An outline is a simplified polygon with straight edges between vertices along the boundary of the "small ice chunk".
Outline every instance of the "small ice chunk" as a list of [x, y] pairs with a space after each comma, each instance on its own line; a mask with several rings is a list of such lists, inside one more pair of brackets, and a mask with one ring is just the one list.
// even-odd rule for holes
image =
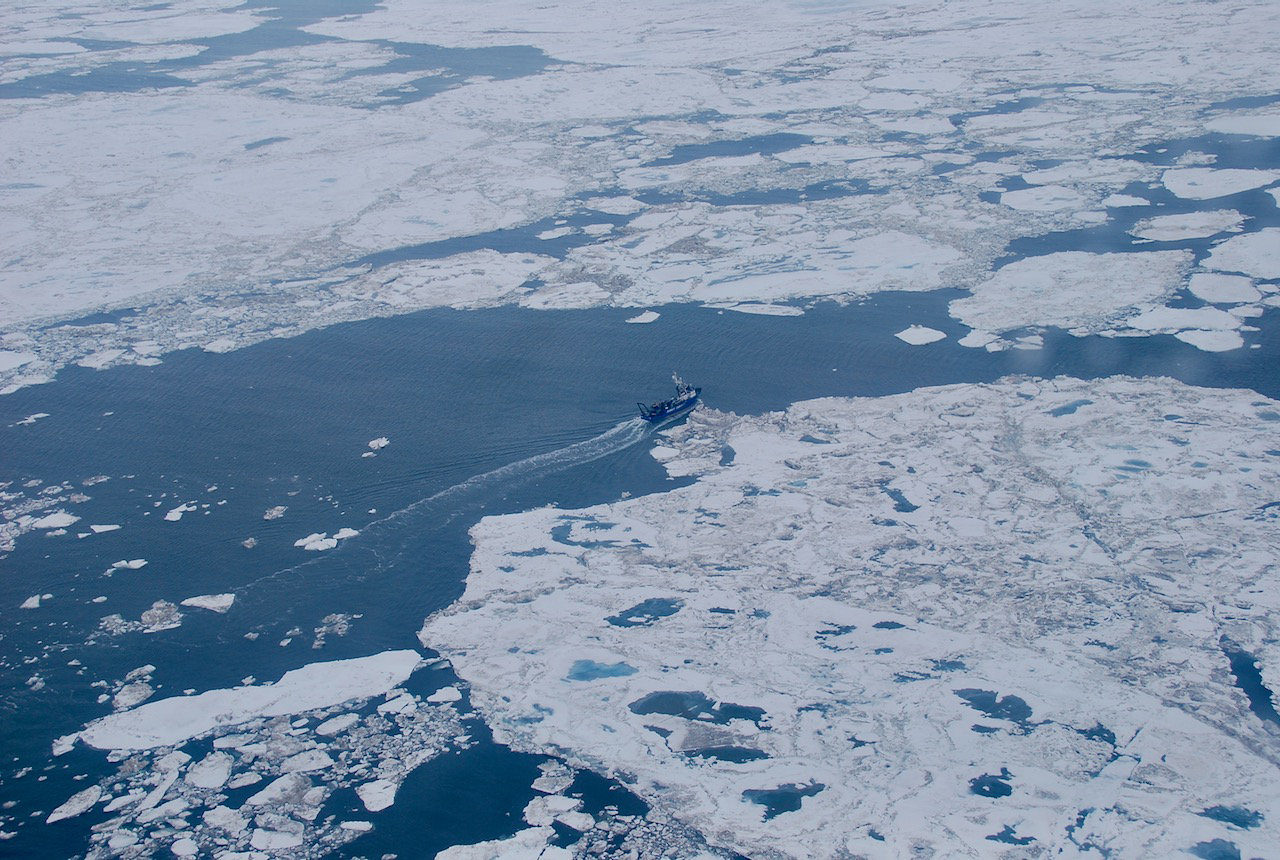
[[378, 779], [361, 785], [356, 788], [356, 792], [368, 812], [378, 812], [392, 805], [398, 788], [398, 784], [388, 779]]
[[25, 600], [20, 606], [21, 609], [35, 609], [40, 607], [42, 598], [42, 595], [38, 594], [37, 595], [33, 595]]
[[348, 527], [344, 527], [335, 533], [332, 537], [336, 540], [342, 540], [359, 535], [359, 531]]
[[165, 514], [164, 519], [172, 522], [180, 520], [184, 513], [197, 510], [197, 505], [193, 502], [189, 502], [178, 506], [172, 509]]
[[214, 751], [198, 762], [190, 766], [185, 777], [186, 782], [197, 787], [207, 789], [219, 789], [226, 783], [230, 776], [234, 760], [230, 754], [220, 751]]
[[182, 600], [180, 605], [209, 610], [220, 614], [229, 611], [235, 600], [235, 593], [224, 593], [195, 596]]
[[112, 569], [124, 569], [137, 570], [147, 565], [147, 560], [143, 559], [136, 559], [132, 560], [123, 560], [112, 563]]
[[304, 793], [313, 787], [311, 781], [300, 773], [286, 773], [271, 782], [244, 802], [246, 806], [257, 806], [298, 802]]
[[219, 805], [210, 809], [203, 814], [203, 820], [209, 826], [223, 829], [233, 834], [243, 832], [247, 825], [246, 819], [236, 811], [225, 806]]
[[115, 710], [122, 710], [131, 708], [149, 699], [154, 693], [154, 689], [144, 681], [135, 681], [124, 686], [115, 695], [112, 703]]
[[46, 515], [34, 521], [31, 525], [35, 528], [46, 529], [60, 529], [71, 525], [80, 520], [80, 517], [71, 514], [64, 511], [57, 511], [57, 512]]
[[264, 520], [274, 520], [282, 517], [287, 510], [287, 506], [283, 505], [279, 505], [271, 508], [264, 512], [263, 517]]
[[327, 737], [335, 735], [345, 730], [359, 721], [359, 715], [349, 713], [336, 716], [321, 723], [315, 728], [315, 733], [323, 737]]
[[197, 843], [187, 836], [174, 841], [170, 847], [173, 854], [179, 857], [192, 857], [196, 856], [199, 850]]
[[295, 541], [294, 546], [301, 547], [305, 550], [312, 551], [324, 551], [336, 547], [337, 543], [337, 539], [328, 537], [326, 533], [313, 533], [303, 538]]
[[426, 701], [432, 703], [445, 703], [459, 701], [462, 697], [460, 690], [455, 686], [446, 686], [434, 692], [430, 695], [426, 697]]
[[303, 842], [303, 834], [255, 828], [250, 840], [250, 845], [260, 851], [280, 851], [299, 847]]
[[638, 315], [630, 318], [624, 322], [634, 324], [643, 324], [652, 323], [660, 317], [659, 313], [651, 310], [647, 310]]
[[103, 533], [117, 530], [121, 528], [121, 526], [117, 524], [110, 524], [108, 525], [90, 525], [89, 527], [93, 533]]
[[1200, 330], [1189, 330], [1176, 333], [1175, 337], [1180, 340], [1207, 352], [1222, 352], [1240, 348], [1244, 343], [1242, 336], [1235, 331], [1216, 330], [1212, 331]]
[[372, 822], [359, 820], [345, 821], [339, 824], [340, 829], [357, 832], [367, 832], [373, 828]]
[[938, 341], [946, 338], [946, 334], [940, 331], [917, 324], [913, 324], [906, 329], [896, 333], [895, 337], [911, 345], [922, 345]]
[[73, 795], [65, 802], [52, 811], [46, 819], [46, 823], [52, 823], [77, 816], [85, 812], [98, 802], [101, 796], [101, 790], [99, 786], [93, 785]]
[[280, 766], [283, 773], [302, 773], [326, 769], [333, 766], [334, 762], [330, 756], [318, 748], [298, 753], [284, 760]]
[[380, 450], [386, 447], [391, 443], [388, 437], [379, 437], [368, 442], [368, 446], [371, 450], [376, 451]]

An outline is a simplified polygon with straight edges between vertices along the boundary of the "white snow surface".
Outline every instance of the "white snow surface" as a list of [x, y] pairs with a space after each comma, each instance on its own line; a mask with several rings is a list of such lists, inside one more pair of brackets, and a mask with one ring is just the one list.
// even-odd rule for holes
[[[1280, 611], [1280, 554], [1274, 538], [1280, 459], [1273, 455], [1280, 404], [1246, 391], [1194, 388], [1171, 380], [1116, 378], [1092, 381], [1020, 379], [932, 388], [879, 399], [822, 399], [750, 419], [701, 409], [667, 435], [666, 469], [698, 480], [675, 490], [574, 511], [549, 508], [482, 520], [472, 531], [475, 551], [465, 593], [456, 605], [427, 619], [419, 638], [451, 660], [499, 741], [624, 777], [657, 810], [697, 827], [713, 842], [751, 856], [992, 857], [992, 836], [1007, 831], [1053, 856], [1151, 856], [1176, 856], [1200, 842], [1231, 840], [1243, 856], [1265, 856], [1280, 839], [1274, 729], [1254, 714], [1228, 669], [1223, 642], [1274, 666]], [[768, 818], [751, 791], [805, 791], [799, 807]], [[1246, 831], [1199, 815], [1214, 806], [1238, 806], [1265, 816]], [[686, 754], [727, 746], [768, 756], [738, 763]], [[684, 712], [647, 696], [685, 693]], [[725, 444], [737, 453], [731, 466], [718, 465]]]
[[131, 710], [110, 715], [90, 723], [78, 736], [89, 745], [102, 749], [140, 750], [176, 744], [201, 734], [215, 727], [244, 722], [259, 716], [276, 716], [301, 712], [382, 693], [407, 679], [420, 661], [419, 653], [411, 649], [385, 652], [367, 657], [311, 664], [285, 673], [280, 680], [270, 684], [214, 690], [192, 696], [174, 697], [148, 703]]
[[[778, 3], [761, 28], [758, 5], [741, 0], [618, 4], [573, 0], [547, 7], [514, 2], [389, 0], [368, 12], [328, 18], [306, 28], [331, 40], [199, 62], [204, 48], [188, 40], [250, 31], [272, 15], [222, 0], [87, 6], [58, 2], [0, 9], [0, 82], [18, 84], [43, 75], [85, 75], [126, 61], [143, 71], [168, 59], [193, 58], [165, 72], [189, 85], [124, 92], [62, 92], [0, 104], [8, 180], [0, 184], [7, 225], [0, 243], [0, 393], [51, 379], [63, 365], [153, 364], [173, 350], [200, 347], [215, 353], [344, 321], [438, 307], [652, 307], [664, 302], [775, 302], [781, 299], [855, 298], [884, 289], [926, 290], [979, 283], [1010, 240], [1106, 219], [1100, 207], [1134, 183], [1159, 181], [1161, 169], [1120, 155], [1208, 130], [1267, 135], [1276, 127], [1273, 111], [1207, 112], [1217, 101], [1275, 93], [1272, 55], [1280, 8], [1267, 0], [1243, 0], [1227, 13], [1210, 0], [1157, 4], [1128, 0], [1008, 5], [999, 1]], [[464, 48], [522, 45], [545, 51], [547, 64], [515, 77], [460, 76], [429, 97], [401, 99], [419, 73], [393, 69], [398, 54], [384, 41]], [[541, 240], [567, 243], [566, 256], [476, 248], [427, 259], [372, 263], [369, 256], [420, 244], [527, 228], [532, 250]], [[1193, 199], [1274, 183], [1276, 172], [1181, 166], [1163, 171], [1165, 185]], [[817, 183], [866, 183], [879, 193], [807, 199], [805, 189]], [[670, 159], [682, 144], [747, 142], [740, 152]], [[136, 308], [137, 314], [91, 326], [55, 325], [93, 311]], [[754, 151], [748, 140], [783, 133], [799, 135], [792, 150]], [[697, 201], [750, 192], [754, 203]], [[1006, 191], [999, 182], [1020, 175], [1032, 187]], [[654, 189], [671, 195], [666, 203], [641, 202]], [[1015, 313], [1035, 316], [1034, 301], [1017, 301]], [[1038, 104], [1010, 110], [1013, 92]], [[960, 167], [936, 175], [930, 168], [943, 161]], [[983, 201], [986, 190], [1000, 193], [1004, 205]], [[775, 191], [793, 202], [758, 202]]]

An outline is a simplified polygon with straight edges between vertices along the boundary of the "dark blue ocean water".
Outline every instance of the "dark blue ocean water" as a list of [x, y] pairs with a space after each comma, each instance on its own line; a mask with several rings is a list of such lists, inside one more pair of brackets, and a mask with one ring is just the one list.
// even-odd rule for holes
[[[9, 756], [3, 784], [18, 817], [50, 809], [81, 787], [71, 776], [109, 774], [101, 753], [83, 750], [50, 760], [49, 741], [105, 713], [91, 680], [118, 678], [137, 666], [154, 663], [158, 696], [235, 685], [248, 674], [265, 680], [307, 663], [413, 646], [423, 618], [461, 594], [470, 554], [466, 531], [480, 516], [553, 503], [569, 508], [672, 487], [648, 453], [649, 437], [628, 431], [629, 447], [571, 449], [630, 420], [635, 402], [667, 395], [672, 368], [703, 387], [706, 406], [742, 414], [783, 408], [796, 400], [829, 395], [884, 395], [937, 384], [995, 379], [1007, 374], [1170, 375], [1197, 384], [1245, 387], [1280, 396], [1280, 330], [1272, 316], [1261, 320], [1260, 348], [1208, 355], [1170, 337], [1107, 339], [1048, 333], [1044, 350], [989, 353], [954, 344], [964, 330], [944, 313], [955, 292], [885, 294], [857, 306], [820, 305], [799, 317], [762, 317], [688, 306], [664, 307], [656, 324], [626, 325], [630, 311], [435, 311], [342, 325], [221, 355], [192, 350], [169, 355], [160, 366], [64, 371], [57, 382], [0, 398], [6, 467], [17, 480], [71, 481], [106, 475], [73, 510], [84, 519], [62, 537], [24, 536], [4, 563], [11, 574], [0, 580], [0, 606], [15, 607], [33, 593], [55, 594], [40, 610], [0, 613], [5, 660], [0, 675], [0, 744]], [[375, 842], [392, 852], [397, 837], [430, 843], [459, 827], [469, 842], [514, 833], [537, 759], [483, 744], [458, 756], [472, 767], [438, 760], [423, 768], [353, 852]], [[95, 637], [98, 620], [111, 611], [136, 619], [153, 601], [235, 591], [238, 603], [226, 616], [189, 609], [181, 628], [161, 633]], [[15, 856], [65, 856], [82, 849], [94, 812], [55, 827], [25, 826], [5, 848]], [[468, 784], [462, 822], [429, 837], [422, 822], [440, 814], [436, 771]], [[292, 545], [300, 536], [346, 527], [363, 532], [328, 554], [308, 554]], [[349, 634], [313, 651], [310, 632], [329, 613], [362, 614]], [[951, 333], [949, 340], [914, 348], [891, 336], [912, 322]], [[148, 567], [102, 577], [113, 561], [146, 557]], [[78, 540], [74, 533], [90, 524], [121, 524], [121, 530]], [[210, 505], [166, 523], [163, 513], [187, 501]], [[362, 458], [367, 442], [384, 435], [392, 442], [374, 458]], [[542, 454], [542, 463], [473, 478]], [[29, 426], [9, 426], [35, 411], [51, 415]], [[276, 644], [295, 626], [306, 632], [286, 648]], [[565, 450], [608, 455], [579, 464]], [[264, 522], [265, 509], [287, 504], [283, 518]], [[32, 693], [24, 682], [38, 672], [47, 686]], [[17, 781], [11, 773], [27, 765], [38, 770]], [[429, 676], [436, 687], [452, 680], [440, 671]]]

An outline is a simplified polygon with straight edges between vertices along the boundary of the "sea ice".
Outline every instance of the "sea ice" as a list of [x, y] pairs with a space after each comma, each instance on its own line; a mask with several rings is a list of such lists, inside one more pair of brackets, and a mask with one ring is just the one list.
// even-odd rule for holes
[[180, 605], [209, 610], [218, 613], [226, 613], [231, 607], [235, 600], [235, 594], [231, 593], [223, 593], [195, 596], [182, 600]]
[[647, 310], [638, 315], [625, 320], [626, 323], [640, 324], [651, 323], [657, 320], [661, 316], [657, 311]]
[[1028, 188], [1003, 193], [1000, 197], [1001, 203], [1018, 210], [1037, 212], [1048, 212], [1066, 210], [1080, 210], [1089, 204], [1087, 200], [1079, 191], [1061, 186], [1049, 185]]
[[1191, 261], [1190, 253], [1179, 251], [1099, 254], [1069, 251], [1014, 260], [974, 287], [972, 296], [951, 302], [950, 314], [972, 328], [995, 332], [1031, 326], [1056, 326], [1069, 329], [1102, 330], [1142, 309], [1155, 307], [1182, 285], [1184, 270]]
[[1252, 279], [1243, 276], [1212, 273], [1196, 273], [1191, 276], [1188, 283], [1188, 290], [1197, 297], [1207, 302], [1216, 303], [1246, 303], [1258, 301], [1263, 295], [1254, 285]]
[[906, 329], [896, 333], [895, 337], [911, 345], [922, 345], [938, 341], [946, 338], [946, 334], [938, 330], [916, 324], [913, 324]]
[[65, 802], [52, 811], [46, 819], [46, 823], [52, 823], [77, 816], [85, 812], [97, 803], [101, 796], [100, 786], [94, 785], [75, 794]]
[[1215, 246], [1203, 263], [1206, 268], [1222, 271], [1242, 273], [1256, 278], [1269, 279], [1280, 279], [1280, 228], [1269, 227], [1256, 232], [1233, 237]]
[[[1255, 829], [1215, 829], [1247, 856], [1264, 855], [1280, 836], [1268, 731], [1229, 673], [1221, 637], [1261, 649], [1280, 632], [1273, 506], [1280, 462], [1274, 455], [1277, 403], [1247, 391], [1193, 388], [1167, 379], [1059, 379], [926, 388], [893, 397], [801, 402], [783, 413], [744, 418], [703, 410], [666, 434], [668, 473], [698, 477], [679, 489], [571, 512], [550, 508], [485, 519], [472, 529], [472, 572], [459, 603], [427, 619], [420, 639], [450, 659], [499, 740], [527, 752], [554, 750], [570, 764], [620, 774], [655, 810], [698, 828], [720, 847], [755, 856], [826, 857], [835, 845], [855, 856], [985, 856], [1002, 829], [1034, 839], [1040, 851], [1074, 853], [1086, 842], [1116, 856], [1173, 855], [1205, 838], [1204, 808], [1238, 803], [1265, 816]], [[566, 682], [575, 661], [615, 664], [623, 659], [637, 672]], [[673, 609], [634, 625], [614, 623], [647, 600]], [[737, 453], [731, 466], [718, 465], [725, 444]]]
[[1237, 114], [1221, 116], [1210, 120], [1205, 123], [1206, 128], [1220, 133], [1271, 137], [1280, 136], [1280, 114], [1274, 113], [1262, 114]]
[[1219, 210], [1178, 215], [1160, 216], [1141, 221], [1129, 232], [1136, 237], [1155, 241], [1176, 241], [1186, 239], [1210, 237], [1224, 232], [1237, 232], [1244, 221], [1244, 216], [1233, 210]]
[[1186, 199], [1203, 200], [1226, 196], [1269, 185], [1280, 179], [1280, 172], [1254, 169], [1222, 169], [1202, 168], [1176, 168], [1165, 171], [1162, 177], [1163, 184], [1175, 195]]
[[198, 695], [165, 699], [143, 705], [133, 710], [107, 716], [90, 723], [79, 735], [88, 745], [103, 749], [145, 749], [176, 744], [216, 727], [242, 723], [259, 716], [273, 716], [302, 712], [384, 692], [407, 679], [421, 659], [415, 650], [386, 651], [367, 657], [311, 664], [288, 672], [276, 683], [210, 691]]

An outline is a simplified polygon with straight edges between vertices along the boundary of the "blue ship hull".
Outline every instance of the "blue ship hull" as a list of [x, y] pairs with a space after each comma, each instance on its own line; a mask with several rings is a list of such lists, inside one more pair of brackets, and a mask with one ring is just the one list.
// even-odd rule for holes
[[677, 387], [677, 396], [648, 406], [642, 403], [637, 403], [642, 420], [652, 423], [656, 423], [691, 409], [696, 405], [701, 389], [685, 384], [678, 376], [672, 375]]

